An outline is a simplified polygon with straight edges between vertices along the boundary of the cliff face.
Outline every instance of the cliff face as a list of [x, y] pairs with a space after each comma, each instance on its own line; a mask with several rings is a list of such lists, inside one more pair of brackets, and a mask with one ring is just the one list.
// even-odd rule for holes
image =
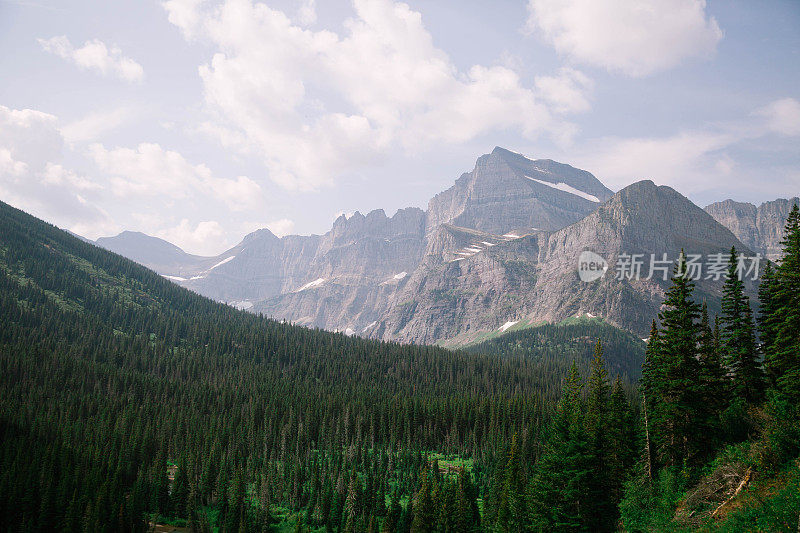
[[428, 204], [426, 228], [429, 233], [444, 223], [501, 235], [518, 229], [533, 228], [552, 231], [578, 221], [591, 212], [602, 202], [608, 199], [613, 193], [588, 172], [548, 160], [531, 160], [519, 154], [497, 147], [492, 153], [479, 157], [472, 172], [462, 175], [451, 188], [435, 196]]
[[[425, 260], [406, 285], [392, 300], [386, 318], [373, 332], [384, 339], [420, 342], [431, 342], [499, 328], [510, 322], [558, 321], [571, 316], [589, 313], [646, 336], [652, 319], [658, 312], [668, 283], [659, 279], [617, 280], [613, 268], [620, 254], [645, 254], [644, 276], [648, 273], [650, 253], [675, 259], [681, 248], [692, 254], [726, 253], [732, 246], [747, 251], [734, 235], [701, 209], [669, 187], [658, 187], [648, 180], [628, 186], [581, 221], [555, 232], [538, 232], [502, 241], [468, 257], [447, 261]], [[578, 276], [578, 258], [584, 250], [593, 251], [606, 259], [612, 267], [602, 279], [589, 283], [582, 282]], [[703, 280], [698, 283], [698, 298], [708, 300], [712, 313], [718, 306], [721, 283]], [[455, 231], [446, 227], [447, 234]]]
[[727, 200], [708, 205], [705, 210], [719, 222], [730, 230], [745, 244], [753, 250], [760, 253], [774, 261], [779, 258], [781, 248], [780, 243], [783, 237], [783, 230], [789, 213], [793, 205], [800, 204], [800, 198], [795, 197], [790, 199], [781, 199], [763, 203], [757, 207], [752, 204]]
[[[197, 258], [167, 243], [142, 236], [115, 238], [118, 252], [138, 260], [180, 284], [205, 295], [256, 312], [310, 326], [390, 340], [421, 343], [465, 341], [515, 322], [557, 321], [580, 314], [593, 314], [645, 337], [660, 308], [667, 283], [659, 279], [617, 280], [613, 268], [620, 254], [645, 254], [644, 274], [648, 274], [650, 254], [675, 259], [681, 248], [692, 254], [728, 253], [731, 246], [776, 254], [791, 201], [781, 200], [758, 207], [726, 201], [701, 209], [675, 191], [643, 180], [614, 194], [588, 172], [548, 160], [533, 160], [498, 147], [492, 153], [479, 157], [472, 171], [461, 176], [452, 187], [430, 200], [427, 212], [417, 208], [402, 209], [389, 218], [382, 210], [339, 217], [325, 235], [277, 237], [265, 229], [249, 234], [239, 245], [214, 258]], [[587, 249], [604, 257], [612, 267], [603, 278], [586, 284], [577, 277], [578, 256]], [[698, 283], [698, 297], [707, 300], [712, 314], [718, 308], [720, 283], [704, 280]]]

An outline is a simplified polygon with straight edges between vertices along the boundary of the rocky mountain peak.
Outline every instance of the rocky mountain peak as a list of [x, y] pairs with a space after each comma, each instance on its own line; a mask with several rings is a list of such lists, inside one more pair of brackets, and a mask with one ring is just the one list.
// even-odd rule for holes
[[750, 203], [734, 201], [730, 199], [708, 205], [705, 209], [712, 217], [732, 231], [739, 239], [754, 251], [758, 252], [772, 260], [778, 260], [781, 248], [780, 243], [783, 237], [783, 231], [787, 217], [793, 205], [800, 204], [800, 198], [795, 197], [790, 199], [782, 199], [766, 202], [758, 206]]
[[580, 220], [593, 211], [614, 194], [590, 173], [549, 160], [534, 160], [497, 146], [492, 152], [478, 158], [472, 171], [464, 174], [450, 188], [434, 197], [428, 204], [426, 230], [429, 234], [444, 223], [494, 234], [504, 234], [516, 228], [532, 228], [551, 231], [559, 229]]

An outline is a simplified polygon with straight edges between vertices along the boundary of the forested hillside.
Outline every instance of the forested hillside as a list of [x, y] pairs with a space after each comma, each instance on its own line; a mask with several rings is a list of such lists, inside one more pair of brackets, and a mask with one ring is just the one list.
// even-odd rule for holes
[[624, 376], [637, 380], [641, 374], [645, 351], [646, 343], [633, 334], [611, 325], [600, 318], [581, 317], [568, 319], [560, 324], [547, 324], [510, 331], [496, 338], [465, 348], [467, 352], [494, 355], [531, 358], [563, 365], [572, 360], [578, 361], [582, 371], [588, 369], [596, 343], [600, 341], [604, 350], [604, 357], [609, 373]]
[[376, 342], [298, 327], [235, 310], [179, 288], [149, 270], [78, 239], [6, 205], [0, 208], [0, 531], [142, 531], [167, 525], [198, 531], [567, 531], [796, 530], [800, 503], [798, 391], [800, 387], [800, 214], [795, 210], [788, 223], [784, 260], [764, 274], [757, 314], [736, 278], [734, 258], [724, 290], [722, 313], [715, 321], [693, 297], [693, 283], [676, 272], [666, 303], [650, 337], [639, 394], [616, 372], [630, 373], [642, 350], [637, 340], [599, 323], [583, 322], [520, 331], [466, 352]]
[[235, 310], [186, 291], [137, 264], [86, 243], [6, 205], [0, 203], [0, 439], [0, 529], [26, 531], [143, 531], [151, 524], [167, 521], [199, 530], [260, 531], [294, 524], [298, 528], [356, 531], [463, 530], [480, 528], [480, 508], [502, 508], [493, 470], [510, 445], [532, 460], [540, 454], [543, 427], [554, 409], [569, 362], [543, 364], [537, 358], [456, 353], [437, 348], [380, 343], [292, 326]]

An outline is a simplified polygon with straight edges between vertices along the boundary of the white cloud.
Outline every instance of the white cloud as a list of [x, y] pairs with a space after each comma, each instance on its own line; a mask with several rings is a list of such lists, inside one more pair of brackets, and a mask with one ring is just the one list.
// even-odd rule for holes
[[528, 0], [528, 28], [538, 33], [562, 55], [578, 62], [638, 77], [669, 69], [692, 57], [706, 57], [713, 54], [723, 34], [715, 18], [706, 14], [706, 0]]
[[11, 155], [11, 151], [7, 148], [0, 148], [0, 175], [4, 175], [12, 177], [17, 177], [22, 175], [28, 170], [28, 165], [24, 162], [15, 160]]
[[120, 196], [141, 196], [158, 197], [169, 200], [183, 200], [200, 194], [222, 199], [230, 209], [237, 211], [257, 208], [263, 199], [260, 186], [250, 178], [243, 176], [232, 179], [216, 178], [205, 164], [193, 165], [177, 152], [163, 149], [160, 145], [153, 143], [140, 143], [136, 149], [128, 148], [107, 149], [103, 145], [96, 143], [89, 146], [88, 153], [99, 169], [113, 176], [111, 182], [114, 192]]
[[593, 87], [593, 82], [585, 75], [579, 71], [568, 67], [563, 67], [556, 76], [536, 76], [535, 85], [541, 97], [552, 105], [558, 111], [564, 113], [582, 112], [590, 110], [589, 94]]
[[126, 107], [121, 107], [108, 111], [98, 111], [90, 113], [82, 118], [65, 125], [60, 129], [61, 133], [66, 141], [71, 144], [79, 143], [94, 140], [106, 133], [115, 129], [133, 118], [135, 114], [133, 109]]
[[315, 0], [300, 0], [300, 5], [297, 12], [297, 21], [304, 26], [308, 26], [314, 24], [317, 19], [315, 4]]
[[187, 252], [200, 255], [215, 255], [226, 246], [226, 234], [219, 222], [213, 220], [203, 221], [194, 226], [186, 219], [182, 219], [178, 225], [154, 232], [155, 236], [176, 244]]
[[266, 224], [266, 228], [270, 230], [275, 236], [282, 237], [291, 234], [294, 229], [295, 225], [294, 221], [286, 218], [281, 219], [272, 221]]
[[97, 38], [86, 42], [81, 48], [74, 48], [66, 36], [57, 36], [49, 39], [37, 39], [44, 50], [72, 62], [82, 69], [98, 71], [104, 75], [112, 75], [129, 82], [141, 82], [144, 78], [144, 71], [141, 65], [132, 59], [124, 56], [119, 48], [115, 46], [109, 47]]
[[113, 231], [116, 227], [109, 215], [88, 198], [102, 189], [101, 184], [62, 167], [58, 162], [61, 158], [64, 143], [58, 129], [58, 121], [55, 116], [31, 109], [15, 110], [0, 105], [0, 197], [19, 208], [46, 219], [62, 227], [78, 232], [92, 229], [96, 231]]
[[550, 109], [537, 98], [537, 89], [525, 87], [516, 72], [508, 67], [476, 65], [461, 72], [445, 52], [435, 46], [418, 13], [407, 5], [386, 0], [353, 0], [355, 15], [344, 22], [342, 33], [304, 28], [312, 17], [298, 14], [299, 25], [283, 12], [250, 0], [229, 0], [208, 9], [202, 3], [182, 0], [164, 2], [170, 20], [187, 36], [208, 41], [218, 50], [199, 70], [211, 119], [200, 128], [216, 135], [225, 146], [258, 154], [265, 159], [271, 179], [286, 189], [313, 190], [331, 184], [336, 176], [372, 161], [397, 147], [410, 151], [428, 150], [432, 143], [460, 143], [490, 132], [513, 129], [531, 139], [546, 131], [561, 139], [571, 134], [572, 126], [553, 119]]
[[[108, 148], [97, 142], [75, 151], [61, 133], [66, 131], [71, 139], [91, 137], [88, 132], [98, 129], [101, 121], [94, 118], [65, 126], [53, 115], [30, 109], [16, 110], [0, 106], [0, 199], [57, 225], [89, 238], [118, 233], [122, 229], [133, 229], [163, 237], [195, 253], [218, 253], [240, 238], [243, 230], [239, 217], [263, 213], [265, 206], [262, 188], [249, 177], [222, 178], [215, 176], [206, 165], [190, 163], [179, 153], [152, 143], [143, 143], [133, 148], [120, 147]], [[291, 222], [283, 219], [268, 223], [278, 232], [291, 230]], [[90, 173], [79, 171], [64, 162], [65, 156], [80, 168], [87, 167]]]
[[201, 16], [200, 9], [205, 0], [167, 0], [162, 3], [168, 14], [168, 18], [169, 22], [180, 28], [187, 39], [191, 39], [194, 35], [195, 31], [199, 25]]
[[[670, 136], [629, 138], [608, 137], [591, 142], [582, 151], [572, 154], [578, 164], [591, 170], [611, 188], [618, 189], [640, 179], [652, 179], [658, 183], [670, 185], [683, 193], [688, 194], [735, 188], [762, 195], [784, 195], [793, 178], [788, 169], [761, 165], [757, 170], [747, 165], [747, 161], [735, 159], [737, 154], [747, 153], [749, 145], [759, 149], [754, 143], [768, 139], [772, 150], [779, 150], [787, 144], [794, 145], [792, 137], [800, 135], [798, 117], [791, 114], [800, 109], [797, 101], [787, 98], [773, 102], [740, 120], [680, 132]], [[772, 179], [767, 183], [758, 178], [768, 172]]]
[[758, 110], [755, 114], [766, 119], [769, 130], [773, 132], [785, 135], [794, 136], [800, 135], [800, 102], [792, 98], [785, 98], [777, 100]]

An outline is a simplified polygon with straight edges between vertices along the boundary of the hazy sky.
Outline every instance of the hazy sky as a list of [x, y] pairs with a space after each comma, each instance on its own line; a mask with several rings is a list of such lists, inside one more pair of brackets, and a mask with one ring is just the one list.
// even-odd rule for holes
[[701, 205], [727, 198], [755, 202], [800, 194], [800, 3], [796, 1], [609, 0], [427, 1], [356, 0], [352, 1], [156, 0], [112, 1], [0, 0], [0, 199], [92, 239], [130, 228], [165, 238], [191, 252], [215, 255], [261, 226], [278, 233], [325, 233], [338, 213], [420, 206], [474, 165], [475, 158], [499, 145], [539, 158], [550, 158], [589, 170], [614, 191], [644, 177], [672, 186]]

